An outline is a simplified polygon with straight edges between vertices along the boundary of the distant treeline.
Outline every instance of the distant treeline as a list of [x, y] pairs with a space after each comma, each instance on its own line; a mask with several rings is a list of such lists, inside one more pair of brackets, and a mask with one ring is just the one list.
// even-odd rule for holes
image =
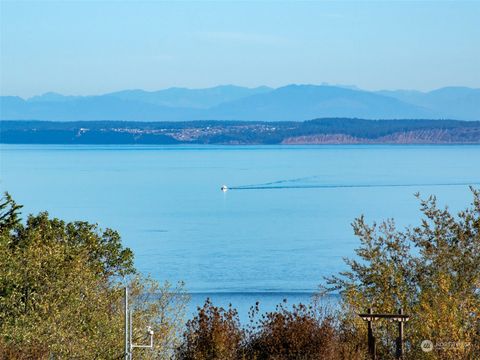
[[0, 121], [0, 142], [14, 144], [299, 144], [394, 143], [480, 143], [480, 121], [434, 120], [371, 120], [344, 118], [324, 118], [301, 122], [269, 122], [221, 121], [158, 122], [104, 121], [80, 121], [68, 122], [46, 121]]

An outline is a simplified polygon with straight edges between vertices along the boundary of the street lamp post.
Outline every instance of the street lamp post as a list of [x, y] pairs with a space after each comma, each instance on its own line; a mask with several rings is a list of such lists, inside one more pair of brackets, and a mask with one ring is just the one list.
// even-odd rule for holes
[[129, 310], [128, 297], [128, 289], [129, 288], [125, 287], [124, 292], [124, 323], [125, 336], [124, 341], [124, 358], [125, 360], [129, 360], [130, 356], [129, 354], [130, 350], [129, 343], [129, 313], [128, 308]]

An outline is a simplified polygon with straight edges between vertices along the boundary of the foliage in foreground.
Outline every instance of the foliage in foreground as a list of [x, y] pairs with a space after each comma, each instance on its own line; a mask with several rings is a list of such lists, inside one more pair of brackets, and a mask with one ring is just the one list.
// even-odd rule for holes
[[183, 337], [183, 341], [177, 352], [177, 359], [182, 360], [314, 360], [320, 359], [325, 360], [360, 360], [365, 359], [365, 347], [360, 343], [353, 344], [350, 340], [352, 336], [335, 322], [334, 318], [321, 307], [308, 306], [300, 304], [289, 307], [286, 303], [278, 305], [276, 310], [259, 316], [258, 302], [252, 309], [250, 313], [250, 325], [241, 327], [237, 311], [231, 307], [225, 309], [214, 306], [208, 299], [203, 307], [198, 309], [197, 315], [188, 322]]
[[[148, 323], [155, 328], [157, 346], [154, 352], [136, 353], [135, 358], [169, 358], [173, 355], [180, 360], [312, 360], [365, 359], [366, 324], [356, 315], [370, 307], [376, 312], [393, 313], [401, 308], [412, 317], [405, 327], [406, 359], [480, 359], [480, 194], [475, 190], [471, 207], [454, 215], [447, 209], [439, 208], [435, 196], [421, 202], [422, 219], [419, 226], [398, 230], [392, 220], [369, 226], [362, 216], [354, 222], [353, 228], [360, 241], [357, 260], [346, 260], [350, 270], [328, 279], [328, 286], [322, 290], [342, 292], [341, 310], [337, 313], [325, 313], [321, 307], [300, 305], [289, 307], [281, 305], [274, 311], [258, 317], [258, 308], [252, 308], [250, 325], [242, 328], [236, 310], [218, 308], [208, 301], [186, 325], [182, 338], [178, 339], [185, 296], [181, 288], [161, 287], [153, 281], [134, 275], [132, 252], [121, 247], [119, 235], [111, 230], [100, 232], [96, 226], [83, 222], [66, 223], [57, 219], [50, 219], [46, 213], [28, 217], [25, 226], [19, 222], [19, 207], [8, 195], [0, 204], [0, 359], [43, 359], [52, 358], [97, 359], [121, 359], [123, 354], [123, 312], [121, 282], [128, 278], [135, 309], [135, 342], [142, 342], [142, 331]], [[374, 330], [380, 359], [394, 359], [396, 324], [377, 321]], [[432, 352], [423, 352], [420, 345], [423, 340], [432, 340], [434, 347]]]
[[[275, 311], [266, 314], [246, 328], [241, 327], [235, 309], [218, 308], [207, 302], [194, 319], [189, 322], [178, 354], [180, 359], [187, 360], [228, 359], [276, 360], [285, 359], [364, 359], [367, 339], [367, 325], [357, 316], [371, 307], [376, 313], [396, 313], [400, 307], [410, 316], [410, 320], [405, 326], [405, 359], [480, 360], [480, 193], [473, 190], [473, 201], [471, 206], [455, 215], [446, 208], [439, 208], [435, 196], [421, 202], [423, 217], [420, 225], [400, 232], [392, 219], [377, 225], [368, 225], [362, 215], [352, 224], [361, 244], [355, 260], [346, 260], [350, 270], [328, 279], [328, 284], [322, 291], [341, 291], [341, 309], [335, 314], [322, 313], [318, 308], [299, 305], [289, 309], [281, 306]], [[397, 324], [378, 320], [374, 325], [377, 348], [377, 358], [383, 360], [394, 359], [397, 334]], [[433, 352], [424, 352], [420, 346], [425, 339], [433, 342]]]
[[[341, 290], [343, 309], [343, 322], [364, 338], [366, 326], [356, 315], [370, 307], [377, 313], [396, 313], [400, 307], [412, 318], [405, 326], [407, 359], [480, 359], [480, 193], [472, 189], [473, 199], [471, 206], [455, 215], [446, 208], [439, 208], [435, 196], [421, 202], [422, 221], [420, 225], [401, 231], [397, 229], [392, 219], [379, 224], [368, 225], [362, 215], [352, 226], [362, 245], [356, 251], [359, 260], [346, 260], [350, 270], [329, 279], [330, 290]], [[395, 324], [376, 321], [375, 326], [379, 359], [393, 359], [397, 332]], [[434, 349], [430, 352], [421, 351], [421, 343], [425, 340], [433, 341]]]
[[141, 341], [147, 324], [152, 326], [156, 333], [156, 350], [136, 355], [136, 358], [167, 358], [176, 346], [177, 334], [182, 323], [182, 315], [186, 299], [181, 287], [173, 288], [169, 285], [161, 286], [153, 280], [136, 275], [133, 265], [133, 255], [130, 250], [122, 247], [118, 233], [109, 229], [102, 232], [94, 225], [84, 222], [67, 223], [58, 219], [50, 219], [47, 213], [41, 213], [36, 216], [30, 215], [24, 225], [20, 221], [19, 214], [20, 206], [7, 194], [0, 204], [0, 359], [121, 359], [123, 355], [123, 285], [128, 284], [134, 306], [134, 323], [135, 341]]

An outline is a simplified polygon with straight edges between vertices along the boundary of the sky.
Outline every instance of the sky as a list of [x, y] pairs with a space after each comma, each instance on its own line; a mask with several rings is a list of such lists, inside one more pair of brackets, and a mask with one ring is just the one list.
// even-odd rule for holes
[[480, 1], [461, 2], [431, 1], [422, 2], [410, 1], [345, 2], [341, 1], [289, 2], [264, 1], [260, 2], [219, 1], [215, 2], [109, 1], [40, 1], [0, 0], [0, 94], [27, 97], [52, 91], [68, 95], [91, 95], [126, 89], [158, 90], [170, 87], [198, 88], [229, 84], [253, 87], [263, 85], [277, 87], [293, 83], [354, 85], [367, 90], [392, 89], [413, 89], [426, 91], [446, 86], [480, 87]]

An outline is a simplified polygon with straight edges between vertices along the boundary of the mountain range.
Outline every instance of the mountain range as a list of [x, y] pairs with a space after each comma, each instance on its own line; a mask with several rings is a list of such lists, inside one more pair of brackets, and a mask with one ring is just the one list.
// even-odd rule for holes
[[92, 96], [66, 96], [55, 93], [48, 93], [26, 99], [14, 96], [0, 96], [0, 120], [46, 120], [63, 121], [96, 120], [156, 121], [227, 120], [269, 121], [298, 121], [326, 117], [341, 117], [371, 119], [439, 119], [480, 120], [480, 89], [461, 87], [448, 87], [428, 92], [399, 90], [367, 91], [349, 87], [322, 85], [289, 85], [277, 88], [263, 86], [254, 88], [227, 85], [203, 89], [171, 88], [152, 92], [141, 90], [127, 90]]

